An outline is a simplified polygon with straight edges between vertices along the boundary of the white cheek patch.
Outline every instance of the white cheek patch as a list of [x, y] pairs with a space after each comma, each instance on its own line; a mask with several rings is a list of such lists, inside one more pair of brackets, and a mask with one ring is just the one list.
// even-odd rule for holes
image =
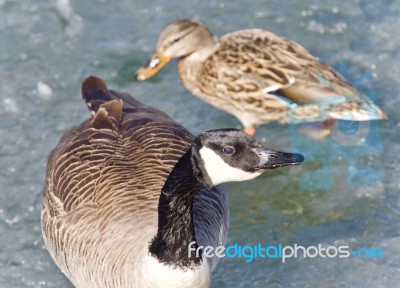
[[223, 183], [228, 182], [239, 181], [243, 181], [252, 179], [260, 175], [264, 171], [259, 171], [251, 173], [231, 166], [225, 162], [222, 158], [211, 149], [206, 147], [202, 147], [199, 151], [204, 164], [208, 175], [212, 182], [214, 186]]

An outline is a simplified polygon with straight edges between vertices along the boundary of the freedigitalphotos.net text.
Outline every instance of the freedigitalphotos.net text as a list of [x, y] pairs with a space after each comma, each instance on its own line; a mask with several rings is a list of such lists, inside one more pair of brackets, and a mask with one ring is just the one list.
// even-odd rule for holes
[[194, 251], [196, 257], [200, 257], [200, 251], [203, 257], [210, 258], [215, 257], [222, 258], [226, 257], [231, 258], [245, 258], [246, 263], [250, 263], [256, 258], [260, 258], [281, 259], [282, 263], [285, 263], [287, 259], [300, 257], [307, 258], [314, 258], [318, 257], [323, 258], [348, 258], [352, 257], [365, 258], [383, 258], [383, 250], [379, 248], [360, 248], [356, 250], [351, 250], [349, 246], [344, 245], [336, 247], [337, 246], [323, 246], [321, 243], [316, 246], [310, 246], [306, 247], [295, 244], [292, 246], [283, 246], [282, 244], [265, 246], [258, 244], [254, 246], [243, 246], [236, 244], [225, 247], [221, 246], [214, 247], [212, 246], [200, 246], [196, 247], [196, 242], [194, 241], [188, 245], [188, 257], [190, 258]]

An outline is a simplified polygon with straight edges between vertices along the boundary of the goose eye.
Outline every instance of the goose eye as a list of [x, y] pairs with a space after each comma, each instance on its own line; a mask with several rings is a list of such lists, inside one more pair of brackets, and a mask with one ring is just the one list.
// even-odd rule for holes
[[223, 151], [224, 153], [229, 155], [234, 153], [235, 149], [234, 148], [230, 146], [227, 146], [223, 148]]

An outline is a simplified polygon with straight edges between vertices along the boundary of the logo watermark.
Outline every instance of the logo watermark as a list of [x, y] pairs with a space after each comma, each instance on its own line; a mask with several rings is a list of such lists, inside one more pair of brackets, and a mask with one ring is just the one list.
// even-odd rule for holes
[[275, 245], [268, 245], [259, 244], [251, 246], [249, 245], [242, 246], [238, 244], [230, 245], [226, 247], [222, 246], [212, 247], [214, 246], [197, 246], [195, 240], [188, 245], [188, 256], [189, 258], [193, 256], [197, 257], [214, 258], [212, 257], [225, 258], [244, 258], [246, 263], [250, 263], [255, 259], [259, 258], [264, 259], [280, 259], [282, 263], [286, 263], [287, 260], [293, 258], [324, 258], [329, 259], [338, 258], [342, 259], [355, 258], [373, 259], [378, 258], [384, 258], [383, 250], [379, 248], [360, 248], [352, 251], [348, 245], [334, 246], [326, 246], [319, 244], [316, 246], [304, 246], [296, 244], [292, 246], [279, 244]]
[[[320, 162], [320, 167], [318, 170], [306, 171], [299, 177], [299, 188], [302, 190], [331, 190], [333, 187], [333, 162], [338, 159], [346, 160], [347, 164], [347, 184], [352, 186], [357, 185], [377, 185], [381, 184], [381, 176], [378, 169], [362, 164], [364, 158], [378, 156], [383, 150], [381, 138], [380, 123], [377, 115], [381, 113], [376, 105], [377, 95], [372, 89], [361, 89], [363, 84], [367, 83], [373, 79], [373, 73], [367, 72], [358, 79], [352, 86], [359, 90], [359, 95], [348, 95], [344, 93], [340, 87], [335, 88], [326, 80], [321, 77], [320, 83], [334, 90], [337, 95], [327, 97], [314, 105], [319, 106], [318, 111], [325, 111], [327, 116], [331, 113], [342, 113], [340, 119], [335, 120], [330, 127], [330, 135], [318, 144], [325, 153], [315, 153], [315, 149], [308, 153], [305, 151], [303, 141], [298, 141], [299, 122], [294, 121], [289, 127], [293, 145], [292, 149], [302, 151], [305, 155], [307, 162]], [[336, 69], [346, 78], [347, 74], [347, 61], [341, 61]], [[348, 102], [344, 99], [353, 99], [354, 104]], [[364, 118], [364, 121], [356, 121], [357, 118]], [[365, 97], [365, 101], [357, 100]], [[319, 180], [324, 178], [324, 182]], [[297, 115], [291, 115], [292, 118]]]

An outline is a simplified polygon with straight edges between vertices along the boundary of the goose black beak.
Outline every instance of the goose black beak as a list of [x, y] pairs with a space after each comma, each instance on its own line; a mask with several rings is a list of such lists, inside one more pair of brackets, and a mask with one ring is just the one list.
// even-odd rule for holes
[[284, 166], [297, 165], [304, 161], [304, 157], [300, 154], [294, 153], [288, 153], [274, 150], [263, 147], [252, 149], [257, 153], [260, 158], [260, 161], [256, 168], [259, 169], [272, 169]]

